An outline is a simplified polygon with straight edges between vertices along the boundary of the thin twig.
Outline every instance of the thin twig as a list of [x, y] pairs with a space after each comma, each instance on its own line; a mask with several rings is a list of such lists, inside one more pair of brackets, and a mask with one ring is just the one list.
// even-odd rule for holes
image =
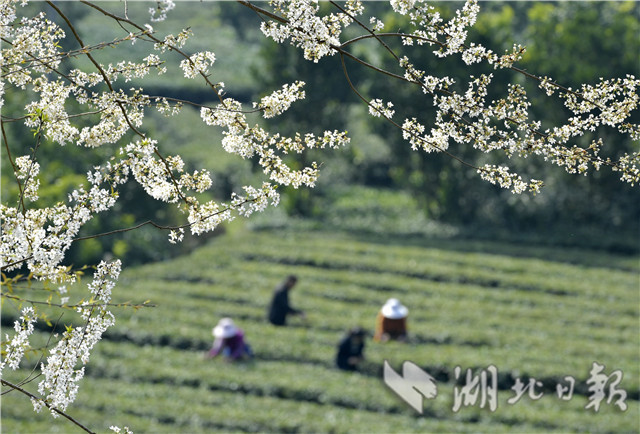
[[288, 20], [259, 7], [256, 6], [245, 0], [235, 0], [240, 4], [249, 8], [258, 13], [266, 16], [279, 22], [283, 24], [289, 24]]
[[[23, 198], [23, 190], [22, 185], [17, 177], [18, 170], [11, 155], [11, 152], [9, 147], [6, 133], [4, 125], [4, 121], [0, 121], [0, 127], [2, 134], [3, 139], [7, 153], [7, 156], [12, 166], [20, 194], [20, 198]], [[22, 206], [24, 210], [24, 202], [22, 202]]]
[[41, 398], [36, 396], [17, 385], [15, 385], [3, 379], [0, 379], [0, 383], [5, 386], [9, 387], [14, 390], [18, 391], [33, 399], [43, 403], [46, 407], [64, 417], [73, 423], [86, 432], [94, 434], [95, 433], [65, 412], [57, 408], [52, 406]]
[[77, 304], [71, 304], [73, 305], [55, 303], [44, 301], [31, 300], [14, 295], [0, 292], [0, 297], [4, 297], [25, 303], [50, 306], [62, 308], [74, 309], [80, 307], [84, 308], [101, 306], [120, 307], [130, 307], [136, 309], [144, 307], [158, 307], [154, 304], [144, 303], [139, 303], [135, 304], [130, 302], [116, 303], [99, 303]]
[[[344, 58], [341, 54], [342, 68], [343, 66], [343, 72], [351, 89], [355, 92], [358, 97], [369, 106], [375, 109], [359, 92], [352, 83], [345, 65]], [[464, 165], [477, 170], [483, 170], [467, 162], [445, 150], [431, 144], [430, 146], [434, 147], [434, 148]], [[411, 134], [419, 140], [423, 142], [425, 141], [420, 137], [407, 130], [397, 123], [383, 114], [381, 114], [384, 118], [393, 125], [403, 131], [409, 132]]]

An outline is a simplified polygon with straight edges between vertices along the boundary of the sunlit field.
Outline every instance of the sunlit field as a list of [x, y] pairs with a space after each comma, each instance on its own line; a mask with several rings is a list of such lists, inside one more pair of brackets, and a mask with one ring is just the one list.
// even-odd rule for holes
[[[319, 432], [543, 432], [556, 431], [637, 432], [639, 420], [638, 258], [583, 251], [536, 248], [514, 245], [416, 238], [380, 239], [349, 234], [293, 230], [233, 231], [212, 239], [207, 245], [180, 259], [125, 270], [114, 295], [117, 302], [150, 300], [156, 307], [119, 310], [117, 324], [95, 348], [76, 402], [67, 412], [93, 430], [105, 433], [111, 425], [128, 426], [135, 432], [207, 432], [218, 431]], [[347, 329], [359, 325], [372, 332], [376, 313], [388, 297], [398, 297], [409, 309], [410, 343], [380, 343], [366, 339], [366, 364], [359, 373], [345, 373], [334, 368], [335, 346]], [[386, 387], [381, 376], [384, 359], [400, 374], [403, 360], [413, 361], [437, 380], [437, 397], [424, 401], [421, 415]], [[62, 419], [34, 413], [29, 402], [14, 392], [2, 397], [2, 432], [74, 432], [80, 429]], [[211, 328], [224, 316], [230, 316], [243, 329], [256, 355], [253, 361], [235, 364], [203, 357], [212, 344]], [[474, 403], [453, 412], [455, 392], [463, 389], [467, 368], [478, 375], [490, 365], [497, 367], [498, 408], [481, 407], [482, 389]], [[296, 274], [300, 280], [290, 296], [293, 305], [306, 311], [306, 319], [293, 318], [285, 329], [268, 325], [264, 316], [274, 287], [288, 274]], [[585, 408], [590, 401], [587, 380], [594, 362], [604, 365], [607, 376], [619, 369], [624, 376], [617, 388], [626, 392], [626, 412], [605, 398], [597, 411]], [[519, 401], [509, 404], [517, 378], [527, 385], [531, 377], [543, 384], [534, 389], [535, 401], [526, 392]], [[560, 399], [555, 386], [567, 386], [566, 376], [574, 377], [575, 385], [571, 399]], [[9, 302], [3, 306], [3, 325], [9, 326], [17, 313]], [[28, 376], [31, 366], [6, 374], [6, 379], [17, 381]], [[50, 333], [40, 328], [37, 340], [45, 346]], [[23, 387], [35, 389], [38, 379]], [[455, 367], [462, 373], [456, 382]]]

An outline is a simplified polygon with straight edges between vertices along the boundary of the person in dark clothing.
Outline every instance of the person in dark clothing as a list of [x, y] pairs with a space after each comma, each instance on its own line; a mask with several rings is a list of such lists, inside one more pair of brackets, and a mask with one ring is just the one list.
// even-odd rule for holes
[[295, 309], [289, 305], [289, 292], [295, 285], [297, 281], [297, 277], [291, 274], [275, 291], [273, 297], [268, 313], [268, 319], [273, 325], [282, 326], [286, 325], [286, 319], [288, 315], [299, 315], [304, 316], [304, 312], [301, 310]]
[[346, 336], [341, 340], [338, 346], [338, 351], [336, 357], [336, 364], [341, 370], [353, 371], [357, 370], [358, 366], [364, 359], [363, 350], [364, 352], [364, 344], [365, 332], [361, 328], [357, 327], [350, 330]]

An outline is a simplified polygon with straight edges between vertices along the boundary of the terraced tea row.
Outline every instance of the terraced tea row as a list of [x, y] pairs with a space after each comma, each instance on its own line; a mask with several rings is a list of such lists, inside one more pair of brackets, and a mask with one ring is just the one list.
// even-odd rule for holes
[[[137, 432], [287, 431], [489, 431], [493, 432], [582, 430], [627, 431], [637, 428], [640, 373], [637, 362], [639, 299], [636, 269], [594, 267], [569, 256], [565, 262], [544, 260], [539, 250], [534, 259], [496, 254], [514, 248], [490, 246], [492, 254], [464, 251], [459, 244], [447, 251], [440, 240], [435, 247], [402, 246], [352, 238], [344, 234], [310, 233], [252, 233], [224, 234], [187, 257], [125, 271], [114, 295], [114, 302], [150, 300], [157, 307], [119, 311], [117, 324], [96, 348], [74, 412], [83, 422], [107, 429], [110, 424], [129, 425]], [[385, 299], [396, 295], [410, 308], [409, 324], [411, 337], [409, 344], [367, 342], [367, 362], [360, 373], [348, 374], [334, 368], [335, 347], [345, 330], [357, 324], [372, 331], [375, 317]], [[424, 416], [419, 416], [383, 385], [381, 370], [385, 359], [397, 370], [406, 359], [415, 362], [438, 379], [438, 397], [425, 402]], [[482, 370], [491, 364], [498, 368], [499, 407], [494, 413], [476, 406], [453, 412], [454, 391], [464, 380], [455, 378], [454, 368]], [[203, 358], [212, 341], [211, 328], [223, 316], [231, 316], [244, 331], [256, 354], [253, 363], [234, 365]], [[594, 360], [606, 365], [607, 373], [619, 368], [625, 375], [621, 385], [628, 393], [626, 413], [607, 403], [596, 413], [586, 410], [589, 370]], [[272, 327], [264, 319], [273, 288], [288, 274], [299, 275], [299, 282], [291, 297], [294, 305], [307, 311], [306, 320], [294, 318], [286, 328]], [[48, 426], [46, 415], [30, 420], [29, 405], [14, 404], [12, 393], [3, 399], [3, 411], [8, 401], [11, 411], [3, 413], [4, 426], [20, 431], [35, 431]], [[507, 404], [517, 377], [526, 382], [531, 376], [543, 384], [536, 389], [545, 395], [539, 400], [524, 399], [513, 405]], [[573, 400], [560, 402], [554, 389], [568, 374], [576, 378]], [[17, 310], [5, 302], [2, 322], [10, 326]], [[48, 341], [47, 327], [41, 324], [36, 341], [44, 347]], [[71, 314], [60, 320], [59, 327], [77, 320]], [[11, 379], [28, 374], [30, 366], [26, 366]], [[43, 292], [34, 287], [34, 297]], [[51, 425], [63, 430], [69, 425]]]

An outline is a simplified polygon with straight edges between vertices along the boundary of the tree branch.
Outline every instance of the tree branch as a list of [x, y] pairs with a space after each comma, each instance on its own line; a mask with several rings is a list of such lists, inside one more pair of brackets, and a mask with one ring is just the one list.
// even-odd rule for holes
[[69, 415], [65, 412], [54, 407], [49, 404], [41, 398], [36, 396], [29, 392], [19, 386], [13, 384], [3, 379], [0, 379], [0, 383], [5, 386], [9, 387], [14, 390], [18, 391], [24, 394], [30, 398], [42, 402], [46, 407], [64, 417], [86, 432], [89, 433], [95, 434], [95, 432], [90, 430], [89, 428], [82, 424], [74, 418]]

